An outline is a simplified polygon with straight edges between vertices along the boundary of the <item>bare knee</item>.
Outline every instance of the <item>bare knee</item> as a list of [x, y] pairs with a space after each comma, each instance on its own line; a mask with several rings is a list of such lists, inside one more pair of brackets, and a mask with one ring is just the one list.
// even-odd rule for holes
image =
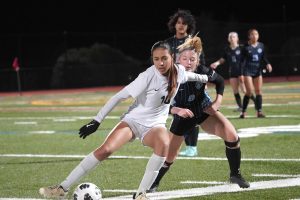
[[97, 149], [96, 150], [94, 153], [95, 157], [99, 160], [101, 161], [104, 160], [110, 156], [113, 152], [109, 146], [105, 145], [102, 146]]
[[167, 140], [163, 140], [157, 141], [155, 146], [154, 147], [154, 152], [158, 155], [165, 157], [167, 156], [169, 148], [169, 139], [165, 139]]

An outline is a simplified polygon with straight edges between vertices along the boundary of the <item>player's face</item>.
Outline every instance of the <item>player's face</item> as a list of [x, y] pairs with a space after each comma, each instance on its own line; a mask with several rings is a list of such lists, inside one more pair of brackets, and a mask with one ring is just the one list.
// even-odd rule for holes
[[175, 25], [176, 33], [183, 34], [185, 34], [187, 31], [188, 25], [185, 23], [184, 22], [182, 18], [180, 17], [179, 17]]
[[229, 43], [232, 44], [237, 44], [238, 42], [238, 36], [234, 34], [230, 35], [230, 37], [228, 39]]
[[163, 48], [158, 48], [154, 50], [152, 54], [153, 60], [153, 62], [157, 70], [163, 75], [167, 75], [168, 72], [170, 68], [173, 63], [172, 61], [173, 59], [168, 50]]
[[249, 38], [251, 42], [257, 42], [259, 38], [259, 35], [257, 31], [255, 30], [254, 30], [250, 33]]
[[199, 58], [197, 53], [193, 50], [186, 50], [182, 52], [181, 52], [179, 57], [178, 62], [185, 67], [186, 71], [191, 71], [191, 72], [195, 71], [199, 63]]

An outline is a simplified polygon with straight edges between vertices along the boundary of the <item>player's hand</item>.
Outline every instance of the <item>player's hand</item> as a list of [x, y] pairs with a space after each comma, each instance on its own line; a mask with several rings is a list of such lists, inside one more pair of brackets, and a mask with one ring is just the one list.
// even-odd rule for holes
[[211, 102], [213, 103], [211, 104], [204, 109], [204, 112], [210, 115], [215, 115], [219, 109], [221, 104], [217, 101], [213, 101], [215, 102]]
[[179, 117], [188, 118], [189, 117], [190, 118], [194, 117], [194, 115], [192, 111], [188, 109], [185, 108], [181, 108], [177, 113], [177, 115], [181, 116]]
[[272, 72], [272, 68], [271, 64], [267, 64], [266, 67], [267, 70], [270, 74]]
[[207, 74], [208, 78], [208, 81], [214, 81], [215, 80], [217, 75], [215, 71], [211, 68], [209, 68], [209, 70]]
[[84, 139], [89, 135], [95, 132], [98, 128], [100, 124], [98, 121], [94, 120], [92, 120], [92, 121], [85, 125], [80, 128], [79, 131], [80, 138], [83, 138]]
[[216, 62], [213, 63], [209, 66], [213, 69], [216, 69], [218, 65], [217, 64]]

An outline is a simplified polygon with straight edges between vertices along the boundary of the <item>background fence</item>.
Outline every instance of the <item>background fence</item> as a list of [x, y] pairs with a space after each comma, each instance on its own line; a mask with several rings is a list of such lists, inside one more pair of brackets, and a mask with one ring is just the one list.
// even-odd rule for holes
[[[138, 32], [105, 32], [81, 33], [75, 32], [47, 33], [25, 33], [0, 35], [0, 44], [1, 48], [0, 61], [0, 91], [13, 91], [17, 90], [17, 78], [16, 73], [11, 67], [14, 57], [19, 57], [21, 67], [20, 74], [22, 86], [22, 90], [30, 90], [58, 88], [84, 87], [95, 86], [120, 85], [126, 84], [140, 72], [149, 66], [150, 50], [154, 42], [170, 37], [170, 34], [166, 31]], [[197, 30], [200, 30], [199, 36], [201, 37], [204, 43], [204, 50], [206, 57], [206, 63], [209, 64], [219, 58], [225, 45], [227, 45], [227, 36], [229, 32], [234, 31], [239, 33], [241, 43], [246, 42], [248, 29], [253, 28], [259, 29], [260, 37], [260, 41], [265, 44], [268, 58], [273, 66], [274, 71], [270, 74], [265, 74], [265, 76], [283, 76], [300, 75], [300, 22], [265, 24], [244, 24], [233, 21], [229, 22], [214, 21], [204, 16], [197, 18]], [[86, 70], [85, 66], [77, 66], [74, 73], [72, 62], [64, 66], [69, 72], [68, 76], [63, 76], [59, 77], [61, 83], [65, 82], [74, 75], [74, 80], [66, 84], [53, 84], [54, 69], [60, 57], [72, 49], [89, 48], [96, 43], [99, 44], [105, 44], [120, 51], [130, 58], [140, 64], [137, 65], [123, 64], [113, 59], [103, 64], [97, 63], [97, 70], [92, 71], [93, 77], [96, 81], [87, 82], [81, 81], [76, 82], [76, 77]], [[218, 68], [218, 72], [228, 79], [228, 69], [226, 64]], [[64, 58], [68, 61], [68, 56]]]

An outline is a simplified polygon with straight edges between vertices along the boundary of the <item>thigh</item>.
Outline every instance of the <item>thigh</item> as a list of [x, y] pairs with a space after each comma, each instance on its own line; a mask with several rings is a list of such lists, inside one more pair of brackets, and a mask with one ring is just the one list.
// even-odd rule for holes
[[208, 117], [205, 121], [201, 123], [201, 128], [206, 132], [220, 137], [224, 140], [229, 142], [233, 142], [237, 140], [238, 138], [238, 136], [234, 127], [230, 121], [220, 112], [215, 113], [217, 114]]
[[102, 145], [94, 151], [96, 156], [100, 161], [105, 159], [106, 158], [111, 154], [119, 149], [125, 144], [131, 140], [134, 136], [131, 130], [128, 125], [124, 122], [119, 122], [109, 134]]
[[142, 141], [144, 145], [151, 147], [153, 149], [154, 153], [160, 156], [167, 156], [170, 139], [170, 136], [168, 131], [165, 126], [158, 126], [151, 128], [144, 137]]
[[249, 95], [251, 95], [253, 91], [253, 87], [254, 89], [253, 85], [253, 81], [251, 76], [244, 76], [244, 81], [246, 90], [246, 94]]
[[260, 76], [253, 78], [254, 89], [256, 94], [259, 95], [263, 94], [262, 93], [261, 89], [262, 87], [263, 82], [262, 77], [263, 76]]
[[230, 81], [231, 88], [232, 86], [233, 91], [235, 94], [238, 93], [238, 84], [239, 86], [238, 78], [236, 77], [232, 77], [232, 79], [231, 77], [229, 81]]

